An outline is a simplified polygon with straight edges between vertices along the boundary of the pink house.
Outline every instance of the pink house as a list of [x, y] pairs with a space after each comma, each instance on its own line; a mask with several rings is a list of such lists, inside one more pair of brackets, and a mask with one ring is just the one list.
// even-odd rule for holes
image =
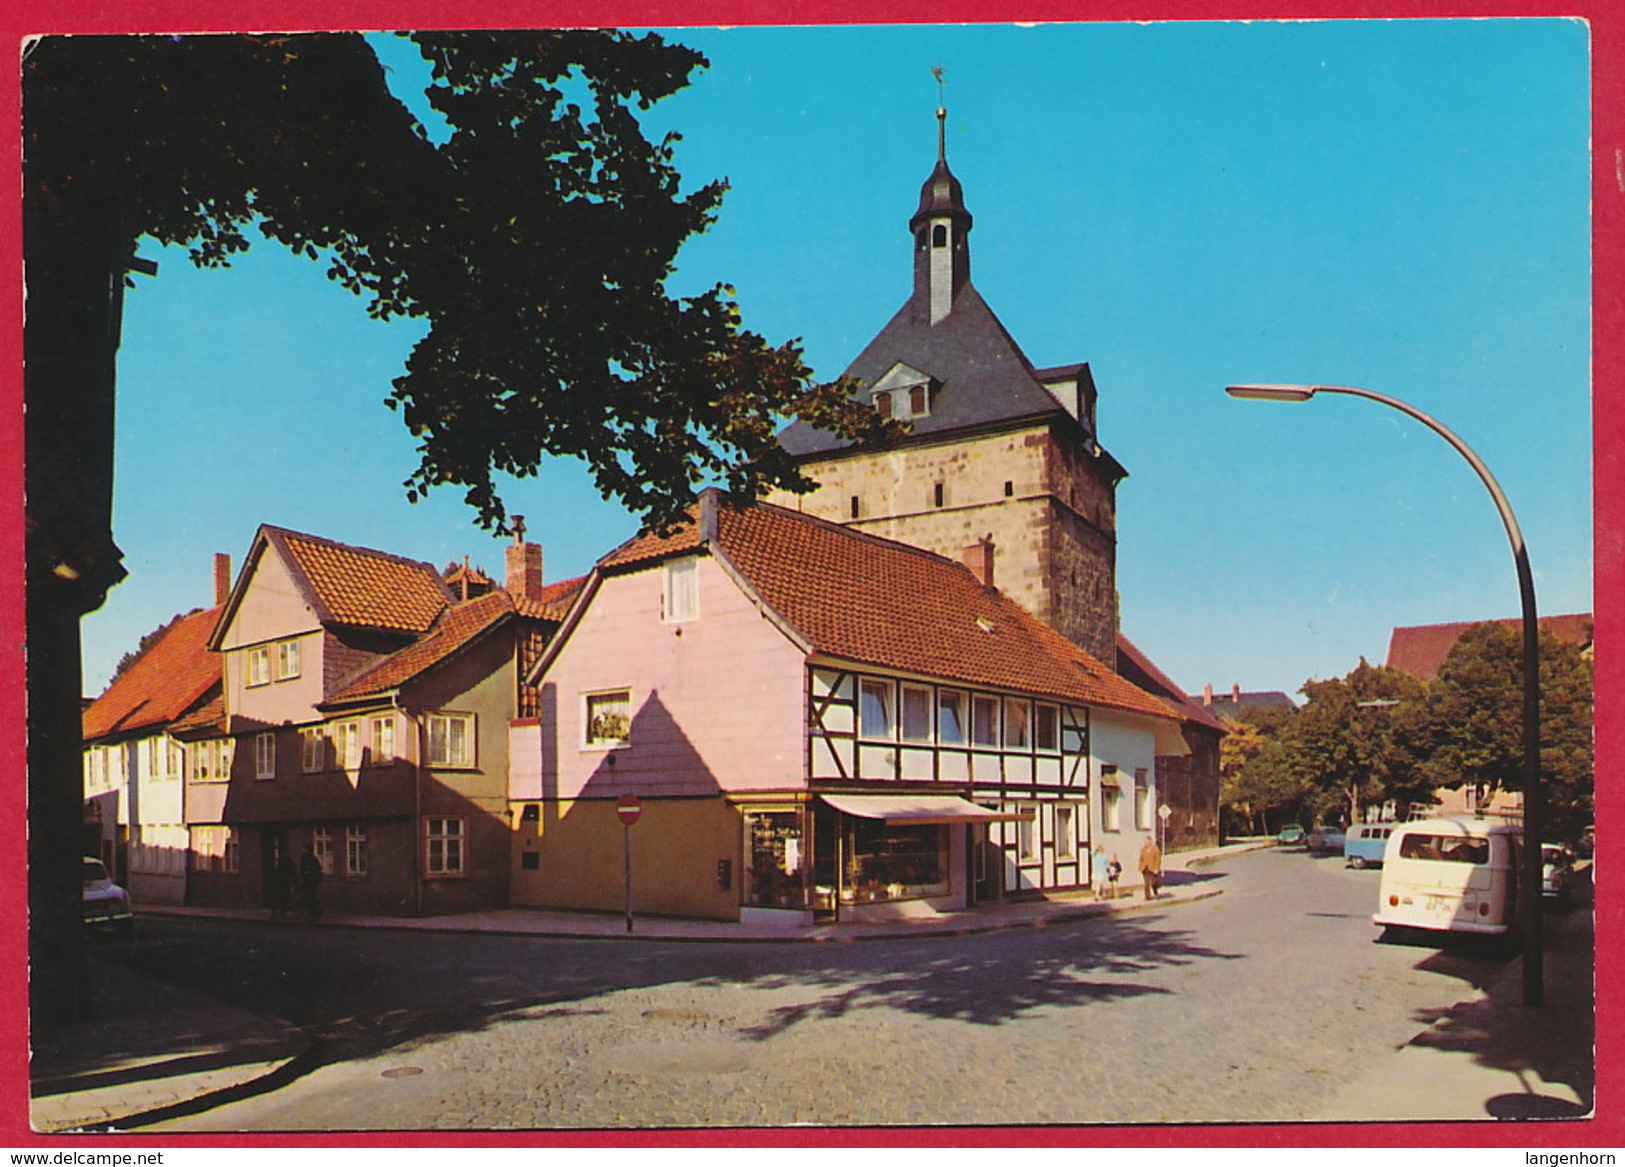
[[1185, 752], [1180, 713], [1063, 638], [977, 576], [991, 549], [980, 544], [961, 562], [765, 503], [735, 511], [717, 491], [706, 491], [688, 523], [672, 533], [637, 537], [599, 561], [529, 678], [539, 691], [538, 715], [512, 726], [508, 792], [517, 833], [509, 894], [517, 905], [617, 910], [623, 905], [626, 832], [614, 814], [617, 797], [635, 793], [645, 810], [631, 834], [637, 909], [654, 914], [792, 920], [941, 911], [1005, 896], [1088, 885], [1090, 848], [1116, 852], [1129, 867], [1144, 837], [1156, 829], [1155, 759]]

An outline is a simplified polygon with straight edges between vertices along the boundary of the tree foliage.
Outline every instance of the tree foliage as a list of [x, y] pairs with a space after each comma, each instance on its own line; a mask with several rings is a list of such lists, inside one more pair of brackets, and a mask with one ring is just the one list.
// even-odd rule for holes
[[[451, 128], [438, 144], [390, 92], [376, 55], [359, 35], [46, 37], [29, 44], [24, 64], [25, 246], [31, 271], [44, 271], [69, 252], [97, 255], [115, 267], [143, 236], [187, 246], [195, 263], [220, 267], [249, 245], [249, 228], [325, 264], [328, 276], [366, 299], [374, 317], [422, 317], [429, 326], [388, 398], [419, 442], [420, 465], [404, 485], [412, 500], [436, 485], [458, 485], [488, 527], [504, 520], [496, 477], [533, 474], [546, 456], [583, 457], [602, 492], [659, 525], [678, 517], [700, 482], [718, 478], [744, 499], [775, 487], [808, 488], [773, 436], [786, 417], [799, 417], [852, 438], [884, 441], [898, 431], [852, 401], [843, 384], [814, 384], [796, 342], [774, 345], [744, 328], [728, 287], [677, 298], [665, 290], [679, 247], [712, 223], [726, 186], [715, 181], [683, 194], [674, 161], [675, 134], [650, 142], [636, 114], [686, 85], [705, 58], [656, 35], [589, 30], [412, 34], [434, 71], [429, 100]], [[95, 346], [86, 313], [40, 301], [44, 319], [30, 318], [29, 346]], [[75, 294], [87, 306], [107, 296], [103, 285], [82, 278]]]

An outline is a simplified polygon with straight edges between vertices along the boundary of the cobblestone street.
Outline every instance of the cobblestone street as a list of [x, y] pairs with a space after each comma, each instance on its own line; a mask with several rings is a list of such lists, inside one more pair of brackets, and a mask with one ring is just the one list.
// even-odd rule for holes
[[245, 947], [204, 977], [234, 968], [234, 997], [305, 1025], [320, 1064], [282, 1089], [147, 1128], [153, 1130], [465, 1129], [916, 1124], [958, 1125], [1274, 1121], [1309, 1120], [1334, 1092], [1498, 972], [1504, 959], [1477, 947], [1451, 951], [1377, 943], [1369, 918], [1379, 873], [1346, 871], [1340, 861], [1275, 850], [1231, 859], [1218, 872], [1225, 895], [1165, 912], [976, 936], [815, 945], [714, 945], [439, 937], [210, 927], [187, 934], [189, 944]]

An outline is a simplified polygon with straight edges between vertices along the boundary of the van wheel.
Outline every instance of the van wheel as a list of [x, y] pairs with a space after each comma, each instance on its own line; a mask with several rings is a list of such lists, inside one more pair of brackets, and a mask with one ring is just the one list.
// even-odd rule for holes
[[1356, 855], [1350, 858], [1348, 865], [1355, 870], [1362, 870], [1366, 868], [1367, 862], [1364, 857]]

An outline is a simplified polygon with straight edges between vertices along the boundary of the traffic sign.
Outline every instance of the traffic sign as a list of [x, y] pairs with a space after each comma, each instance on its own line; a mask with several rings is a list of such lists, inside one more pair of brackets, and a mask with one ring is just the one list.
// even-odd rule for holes
[[1165, 823], [1171, 816], [1173, 812], [1171, 807], [1165, 803], [1159, 806], [1157, 813], [1160, 819]]
[[635, 794], [627, 793], [621, 795], [617, 801], [617, 814], [623, 825], [630, 827], [637, 822], [641, 814], [641, 803]]

